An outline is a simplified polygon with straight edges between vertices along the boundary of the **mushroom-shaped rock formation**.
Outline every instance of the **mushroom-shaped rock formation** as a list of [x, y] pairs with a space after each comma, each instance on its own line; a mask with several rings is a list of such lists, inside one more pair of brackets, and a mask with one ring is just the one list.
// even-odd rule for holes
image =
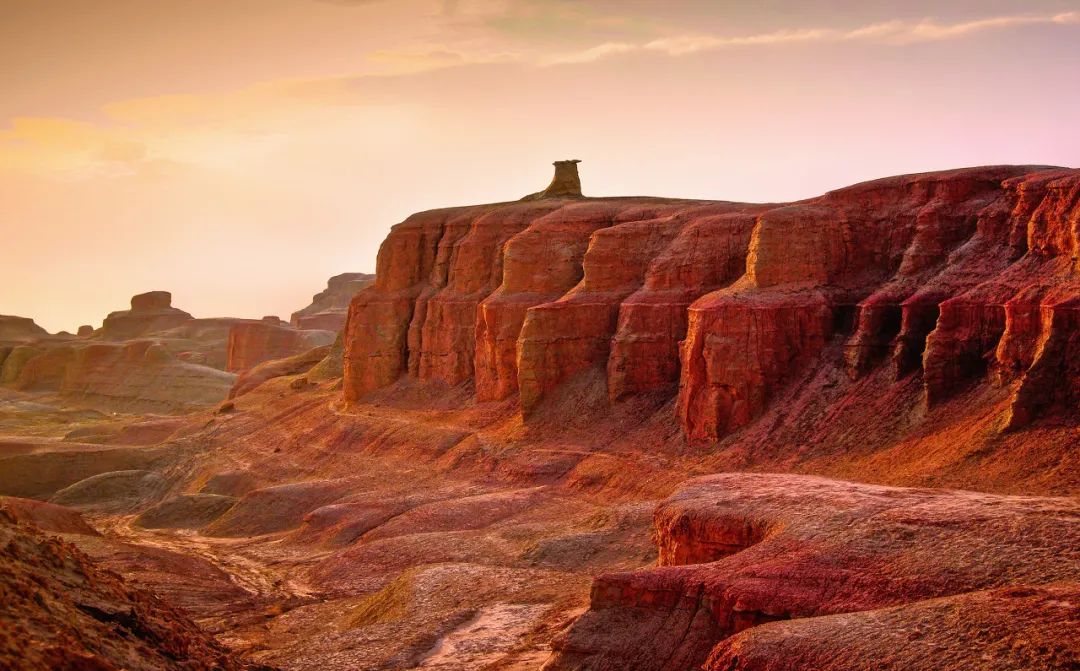
[[577, 159], [554, 161], [555, 172], [552, 181], [545, 190], [525, 197], [521, 200], [536, 200], [548, 198], [583, 198], [577, 163], [582, 162]]

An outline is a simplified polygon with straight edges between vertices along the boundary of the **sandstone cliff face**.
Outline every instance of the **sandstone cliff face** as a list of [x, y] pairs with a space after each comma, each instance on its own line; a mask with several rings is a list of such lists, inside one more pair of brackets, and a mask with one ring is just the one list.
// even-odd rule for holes
[[225, 398], [236, 379], [235, 375], [211, 368], [178, 360], [162, 344], [144, 340], [121, 344], [99, 343], [72, 350], [70, 363], [64, 369], [59, 391], [66, 400], [81, 405], [106, 409], [148, 412], [185, 412], [214, 405]]
[[[882, 367], [898, 382], [918, 374], [927, 406], [937, 406], [975, 382], [1006, 385], [1013, 397], [1001, 427], [1018, 428], [1047, 412], [1073, 405], [1077, 395], [1074, 329], [1080, 208], [1080, 171], [1032, 167], [1002, 166], [897, 177], [857, 185], [791, 205], [765, 205], [638, 198], [543, 200], [423, 212], [394, 227], [380, 250], [376, 282], [353, 298], [345, 346], [345, 396], [350, 402], [403, 377], [448, 385], [471, 384], [481, 402], [517, 396], [526, 417], [571, 381], [585, 374], [603, 378], [611, 402], [641, 395], [676, 398], [677, 419], [690, 441], [717, 441], [754, 422], [798, 371], [836, 366], [855, 381]], [[823, 350], [840, 345], [843, 361], [822, 360]]]
[[[734, 665], [727, 638], [770, 622], [865, 611], [1003, 587], [1065, 583], [1080, 566], [1076, 501], [1065, 499], [993, 496], [961, 491], [878, 487], [805, 476], [766, 474], [722, 474], [691, 480], [656, 510], [655, 525], [659, 556], [658, 568], [601, 576], [593, 584], [590, 609], [554, 645], [556, 652], [544, 669], [698, 669], [712, 656], [707, 669], [759, 668]], [[968, 653], [963, 643], [953, 642], [944, 658]], [[1063, 630], [1076, 629], [1058, 614], [1048, 619]], [[912, 654], [909, 640], [889, 653]], [[776, 662], [784, 655], [762, 655]], [[912, 668], [939, 668], [932, 664]]]
[[347, 315], [349, 302], [357, 292], [373, 283], [375, 278], [374, 274], [358, 273], [344, 273], [330, 278], [326, 289], [312, 297], [312, 304], [291, 314], [290, 322], [295, 328], [304, 329], [339, 331], [343, 329]]
[[335, 338], [334, 331], [297, 329], [273, 317], [268, 317], [259, 322], [253, 321], [234, 324], [230, 329], [228, 337], [226, 369], [231, 372], [238, 372], [250, 369], [264, 362], [290, 357], [307, 351], [314, 348], [332, 344]]
[[0, 509], [0, 593], [5, 607], [0, 612], [0, 667], [17, 671], [44, 669], [75, 669], [98, 670], [123, 668], [135, 671], [165, 670], [223, 670], [266, 669], [243, 661], [199, 628], [189, 617], [148, 592], [133, 588], [116, 574], [96, 566], [88, 556], [63, 540], [48, 537], [30, 525], [22, 524], [7, 509]]
[[6, 315], [0, 315], [0, 344], [5, 343], [9, 344], [33, 340], [48, 335], [46, 330], [39, 326], [30, 318]]

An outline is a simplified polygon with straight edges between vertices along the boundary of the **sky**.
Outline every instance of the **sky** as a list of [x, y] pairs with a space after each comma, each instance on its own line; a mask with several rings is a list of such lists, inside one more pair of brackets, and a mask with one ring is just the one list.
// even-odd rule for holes
[[52, 332], [99, 324], [108, 311], [126, 309], [130, 295], [159, 288], [172, 291], [175, 305], [200, 317], [281, 315], [303, 307], [332, 274], [373, 270], [378, 246], [391, 226], [417, 210], [515, 199], [546, 186], [556, 159], [578, 158], [587, 196], [646, 195], [771, 202], [798, 199], [875, 177], [980, 164], [1021, 163], [1080, 166], [1080, 0], [757, 0], [81, 0], [0, 0], [0, 313], [30, 316]]

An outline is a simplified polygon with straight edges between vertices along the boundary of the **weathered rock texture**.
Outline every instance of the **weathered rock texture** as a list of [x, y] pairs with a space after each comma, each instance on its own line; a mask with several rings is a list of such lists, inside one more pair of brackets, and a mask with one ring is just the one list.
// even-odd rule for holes
[[268, 380], [279, 377], [297, 375], [308, 372], [331, 354], [331, 345], [324, 345], [302, 353], [281, 359], [277, 359], [265, 362], [241, 373], [229, 393], [227, 398], [234, 398], [250, 391]]
[[1017, 587], [970, 593], [884, 609], [773, 623], [755, 627], [718, 645], [706, 666], [707, 671], [876, 671], [884, 669], [915, 671], [1011, 671], [1017, 669], [1067, 670], [1080, 667], [1080, 642], [1076, 636], [1080, 614], [1080, 584], [1068, 583], [1034, 587]]
[[343, 329], [347, 317], [349, 302], [356, 293], [374, 282], [375, 275], [363, 273], [344, 273], [328, 279], [327, 289], [313, 296], [311, 304], [291, 315], [290, 323], [295, 327], [301, 329], [309, 329], [339, 331]]
[[181, 412], [214, 405], [224, 399], [235, 380], [235, 375], [208, 367], [176, 359], [165, 346], [155, 342], [138, 340], [126, 344], [96, 343], [72, 350], [72, 358], [64, 370], [59, 390], [64, 399], [86, 406], [147, 412]]
[[41, 669], [83, 669], [87, 670], [128, 669], [132, 671], [170, 670], [205, 671], [215, 670], [232, 671], [261, 668], [242, 661], [197, 627], [188, 617], [151, 594], [130, 587], [118, 576], [95, 566], [87, 556], [66, 542], [46, 537], [29, 525], [21, 525], [5, 510], [0, 510], [0, 631], [0, 667], [14, 671], [35, 671]]
[[103, 338], [111, 340], [126, 340], [140, 337], [154, 332], [176, 327], [193, 318], [190, 314], [171, 306], [171, 293], [166, 291], [154, 291], [137, 295], [131, 297], [131, 310], [112, 312], [103, 321], [101, 332]]
[[[979, 381], [1010, 389], [1011, 400], [998, 428], [1018, 428], [1045, 414], [1075, 408], [1080, 388], [1074, 349], [1080, 279], [1076, 261], [1080, 211], [1080, 170], [1003, 166], [896, 177], [865, 183], [790, 205], [764, 205], [637, 198], [540, 200], [423, 212], [394, 227], [379, 252], [377, 281], [354, 297], [345, 342], [345, 396], [351, 402], [404, 376], [447, 385], [472, 384], [480, 401], [517, 395], [526, 416], [570, 381], [583, 376], [603, 377], [612, 402], [639, 395], [675, 396], [678, 422], [689, 441], [717, 441], [754, 422], [800, 371], [838, 368], [854, 381], [884, 369], [894, 384], [918, 375], [926, 406], [933, 408]], [[838, 346], [843, 352], [839, 362], [829, 353]]]
[[248, 322], [233, 325], [229, 332], [228, 343], [227, 371], [236, 372], [247, 370], [267, 361], [286, 358], [319, 347], [332, 344], [335, 338], [335, 332], [324, 330], [307, 330], [297, 329], [280, 321], [275, 317], [268, 317], [258, 322]]
[[[634, 669], [667, 670], [696, 668], [714, 655], [708, 669], [803, 667], [740, 665], [729, 644], [713, 652], [718, 643], [745, 630], [773, 621], [866, 611], [995, 588], [1045, 585], [1074, 580], [1080, 567], [1080, 505], [1073, 499], [1006, 497], [951, 490], [909, 489], [856, 484], [810, 476], [728, 474], [692, 479], [657, 509], [655, 516], [659, 568], [601, 576], [593, 584], [590, 608], [556, 644], [556, 653], [545, 669]], [[1048, 659], [1061, 657], [1061, 641], [1073, 640], [1080, 629], [1073, 610], [1043, 613], [1048, 624], [1065, 632], [1056, 650], [1029, 651], [1040, 662], [1026, 668], [1069, 668], [1046, 665]], [[949, 660], [951, 651], [970, 656], [984, 652], [955, 637], [940, 656]], [[879, 652], [915, 659], [916, 652], [878, 648]], [[995, 598], [971, 596], [968, 601], [1000, 604]], [[922, 648], [916, 636], [897, 645]], [[836, 643], [821, 638], [817, 643], [836, 649]], [[939, 668], [927, 663], [907, 668]], [[1075, 593], [1075, 582], [1063, 592]], [[1035, 629], [1034, 619], [1023, 625]]]
[[5, 315], [0, 315], [0, 343], [14, 343], [34, 340], [48, 335], [47, 331], [38, 325], [30, 318]]
[[582, 161], [575, 159], [554, 162], [555, 171], [552, 181], [546, 189], [540, 192], [527, 196], [522, 200], [534, 200], [546, 198], [582, 198], [582, 189], [577, 164]]

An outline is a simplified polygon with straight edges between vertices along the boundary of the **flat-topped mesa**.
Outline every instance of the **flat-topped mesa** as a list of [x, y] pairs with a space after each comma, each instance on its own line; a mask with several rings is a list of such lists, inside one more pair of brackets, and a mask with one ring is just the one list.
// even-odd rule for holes
[[33, 319], [24, 317], [5, 315], [0, 315], [0, 344], [31, 341], [48, 335], [47, 331], [35, 323]]
[[171, 305], [172, 294], [167, 291], [152, 291], [132, 296], [130, 310], [111, 312], [102, 323], [101, 336], [107, 340], [126, 340], [140, 337], [179, 326], [193, 319], [192, 315]]
[[335, 338], [335, 332], [326, 330], [311, 330], [297, 329], [275, 316], [267, 316], [258, 321], [250, 321], [233, 324], [228, 332], [226, 369], [230, 372], [242, 372], [267, 361], [289, 357], [319, 347], [332, 344]]
[[555, 172], [552, 181], [546, 189], [540, 192], [527, 196], [522, 200], [535, 200], [547, 198], [583, 198], [582, 189], [577, 164], [581, 162], [577, 159], [554, 161]]
[[[1072, 498], [1002, 496], [947, 489], [881, 487], [801, 475], [730, 473], [691, 479], [656, 509], [654, 519], [659, 556], [658, 567], [603, 575], [593, 581], [590, 609], [553, 643], [554, 654], [543, 668], [547, 671], [618, 669], [698, 669], [711, 655], [723, 655], [728, 638], [767, 623], [865, 611], [1000, 588], [1051, 584], [1072, 579], [1080, 566], [1080, 530], [1075, 522], [1080, 505]], [[808, 667], [767, 667], [709, 664], [711, 670]], [[938, 662], [953, 655], [941, 653], [915, 669], [938, 669]], [[906, 636], [896, 644], [904, 647], [916, 639]], [[975, 668], [959, 664], [948, 668]]]
[[[1070, 300], [1080, 295], [1076, 241], [1080, 236], [1080, 171], [1036, 166], [994, 166], [887, 178], [849, 187], [798, 203], [773, 205], [646, 198], [563, 198], [577, 191], [576, 161], [559, 162], [551, 188], [519, 202], [435, 210], [414, 215], [393, 228], [380, 249], [376, 281], [351, 300], [350, 326], [345, 334], [344, 391], [349, 402], [405, 376], [426, 383], [473, 385], [481, 402], [517, 397], [525, 417], [579, 380], [601, 381], [612, 403], [643, 394], [663, 399], [677, 394], [677, 417], [690, 440], [716, 441], [756, 421], [798, 374], [838, 384], [833, 368], [854, 386], [881, 368], [874, 384], [919, 390], [931, 409], [973, 384], [990, 381], [1016, 386], [1013, 418], [1000, 425], [1019, 426], [1080, 396], [1080, 381], [1067, 363], [1075, 345], [1066, 331], [1074, 313]], [[1052, 395], [1036, 392], [1049, 376], [1064, 386]]]

